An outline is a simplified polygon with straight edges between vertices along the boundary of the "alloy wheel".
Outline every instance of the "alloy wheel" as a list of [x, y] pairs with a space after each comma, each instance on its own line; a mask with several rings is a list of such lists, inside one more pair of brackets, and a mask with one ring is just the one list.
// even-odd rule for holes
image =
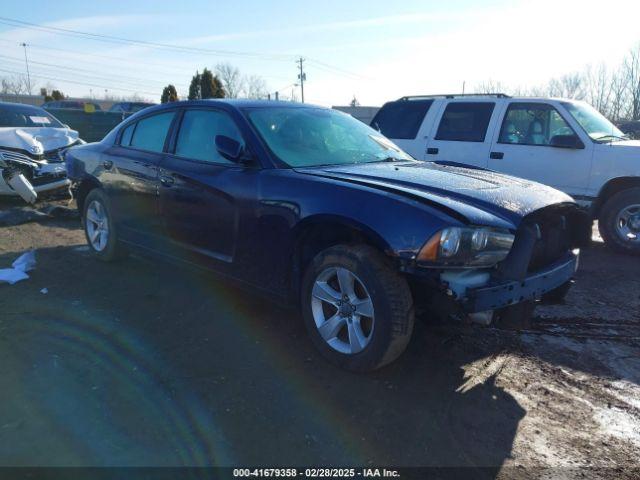
[[370, 295], [362, 281], [351, 271], [343, 267], [332, 267], [324, 270], [316, 277], [311, 294], [311, 305], [314, 321], [320, 335], [328, 345], [337, 351], [344, 354], [356, 354], [365, 349], [370, 342], [373, 334], [375, 320], [373, 303]]
[[104, 207], [101, 202], [94, 200], [88, 205], [86, 212], [86, 229], [89, 242], [94, 250], [101, 252], [106, 248], [109, 236], [109, 229], [108, 218]]

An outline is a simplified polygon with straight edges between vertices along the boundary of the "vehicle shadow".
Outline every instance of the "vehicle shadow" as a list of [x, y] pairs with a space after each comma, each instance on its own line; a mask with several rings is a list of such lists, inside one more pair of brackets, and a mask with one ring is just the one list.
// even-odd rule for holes
[[327, 364], [314, 350], [295, 311], [287, 310], [205, 274], [134, 258], [115, 264], [102, 264], [78, 249], [58, 248], [38, 251], [38, 264], [30, 279], [12, 286], [0, 285], [0, 389], [4, 392], [0, 407], [0, 465], [280, 465], [329, 465], [465, 467], [475, 469], [475, 478], [492, 478], [509, 454], [523, 409], [491, 379], [466, 389], [463, 365], [504, 348], [496, 343], [478, 350], [457, 348], [440, 328], [417, 324], [415, 339], [404, 356], [392, 366], [368, 375], [355, 375]]
[[497, 371], [483, 379], [465, 377], [465, 365], [493, 357], [510, 348], [514, 333], [484, 335], [475, 342], [459, 341], [460, 336], [473, 335], [483, 329], [419, 322], [407, 352], [395, 364], [368, 375], [355, 375], [332, 366], [316, 353], [297, 314], [209, 275], [137, 257], [112, 264], [100, 263], [81, 250], [67, 247], [39, 250], [37, 267], [30, 279], [12, 286], [0, 285], [0, 390], [4, 392], [0, 407], [0, 465], [132, 466], [231, 465], [287, 466], [328, 465], [465, 467], [473, 478], [494, 478], [511, 453], [518, 426], [526, 411], [497, 381]]
[[[9, 198], [0, 198], [0, 227], [13, 226], [33, 222], [52, 224], [59, 227], [71, 229], [77, 229], [79, 222], [79, 213], [75, 207], [75, 203], [71, 204], [66, 200], [39, 201], [33, 205], [29, 205], [20, 199]], [[72, 221], [77, 219], [77, 223]]]

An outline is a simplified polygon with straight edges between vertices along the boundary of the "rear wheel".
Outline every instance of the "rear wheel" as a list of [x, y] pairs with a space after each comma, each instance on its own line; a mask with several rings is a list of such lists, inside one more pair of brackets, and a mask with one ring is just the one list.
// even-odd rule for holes
[[392, 267], [384, 256], [374, 249], [365, 245], [352, 246], [336, 246], [323, 251], [315, 257], [304, 276], [301, 301], [305, 324], [314, 344], [325, 358], [343, 368], [359, 372], [370, 371], [381, 367], [398, 358], [405, 349], [413, 332], [414, 318], [413, 302], [407, 281]]
[[125, 252], [122, 246], [118, 243], [117, 239], [116, 230], [111, 211], [109, 199], [103, 191], [99, 189], [94, 189], [89, 192], [84, 202], [84, 208], [82, 220], [86, 238], [91, 250], [98, 259], [108, 262], [115, 260], [123, 256]]
[[636, 187], [619, 192], [610, 197], [603, 206], [600, 215], [598, 224], [601, 235], [607, 245], [618, 251], [623, 253], [640, 254], [640, 188]]

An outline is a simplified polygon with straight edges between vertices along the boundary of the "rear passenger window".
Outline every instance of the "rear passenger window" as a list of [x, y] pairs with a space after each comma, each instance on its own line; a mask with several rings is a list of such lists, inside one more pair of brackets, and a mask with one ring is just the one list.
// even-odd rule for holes
[[162, 152], [166, 137], [175, 112], [167, 112], [145, 118], [137, 122], [137, 125], [133, 132], [130, 144], [130, 146], [141, 149], [156, 152]]
[[495, 104], [487, 102], [454, 102], [448, 104], [441, 120], [435, 139], [438, 140], [459, 141], [474, 142], [484, 142], [489, 123]]
[[378, 112], [370, 124], [374, 129], [378, 130], [385, 136], [392, 139], [415, 139], [421, 125], [425, 116], [434, 100], [400, 100], [398, 101], [386, 103]]
[[136, 123], [133, 123], [125, 128], [121, 136], [120, 145], [123, 146], [128, 146], [131, 144], [131, 140], [133, 132], [135, 128]]

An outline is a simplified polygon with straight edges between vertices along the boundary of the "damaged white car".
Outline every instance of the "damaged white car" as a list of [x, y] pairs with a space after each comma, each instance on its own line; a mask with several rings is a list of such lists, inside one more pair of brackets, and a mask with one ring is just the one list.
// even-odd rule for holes
[[84, 142], [80, 139], [77, 132], [64, 125], [52, 115], [41, 108], [29, 105], [9, 103], [0, 103], [0, 195], [21, 196], [27, 203], [35, 203], [38, 193], [68, 188], [70, 184], [62, 154], [67, 148]]

